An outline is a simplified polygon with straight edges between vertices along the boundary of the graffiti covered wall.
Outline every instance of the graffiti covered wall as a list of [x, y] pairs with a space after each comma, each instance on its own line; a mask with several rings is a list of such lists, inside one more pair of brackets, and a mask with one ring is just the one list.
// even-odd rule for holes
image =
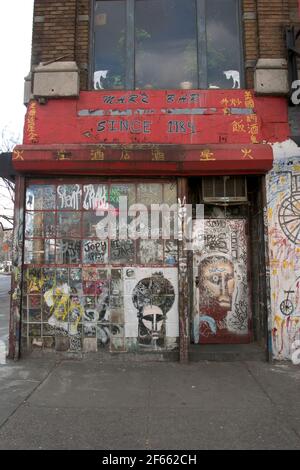
[[[74, 183], [49, 180], [48, 184], [40, 183], [27, 185], [26, 197], [24, 271], [22, 310], [22, 351], [34, 348], [76, 352], [80, 351], [91, 352], [106, 348], [111, 352], [172, 350], [178, 347], [178, 260], [177, 241], [147, 238], [151, 226], [153, 214], [146, 211], [151, 204], [176, 203], [177, 187], [174, 182], [157, 183], [123, 182], [79, 181]], [[146, 238], [125, 238], [113, 237], [123, 229], [123, 224], [132, 236], [135, 229]], [[131, 208], [124, 219], [119, 204], [122, 195]], [[109, 233], [106, 239], [100, 238], [100, 231], [105, 228]], [[144, 209], [148, 216], [141, 217]], [[132, 210], [135, 203], [138, 210]]]
[[108, 267], [104, 268], [87, 267], [89, 268], [29, 268], [26, 272], [25, 278], [23, 308], [23, 338], [30, 342], [33, 347], [55, 348], [59, 350], [80, 351], [90, 347], [94, 351], [106, 347], [112, 352], [123, 351], [136, 351], [140, 349], [154, 350], [175, 349], [178, 345], [178, 277], [177, 268], [164, 268], [158, 269], [125, 267], [120, 269]]
[[287, 359], [296, 361], [295, 356], [299, 347], [300, 333], [300, 157], [276, 159], [273, 169], [267, 176], [267, 221], [269, 244], [269, 257], [271, 300], [270, 332], [272, 337], [272, 352], [275, 359]]

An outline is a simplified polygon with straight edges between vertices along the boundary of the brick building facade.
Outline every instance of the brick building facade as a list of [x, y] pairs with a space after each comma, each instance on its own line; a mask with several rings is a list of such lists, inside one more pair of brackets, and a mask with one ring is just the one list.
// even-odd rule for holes
[[[286, 27], [299, 26], [298, 2], [294, 0], [227, 0], [223, 2], [191, 0], [184, 5], [176, 0], [167, 0], [155, 6], [165, 19], [165, 26], [175, 41], [169, 43], [149, 13], [152, 1], [35, 0], [31, 73], [26, 82], [27, 115], [25, 120], [23, 144], [14, 150], [13, 161], [18, 173], [14, 249], [14, 290], [11, 309], [10, 356], [16, 357], [33, 349], [67, 351], [75, 353], [108, 350], [113, 353], [151, 353], [162, 357], [176, 353], [182, 362], [195, 355], [215, 354], [224, 344], [232, 346], [234, 355], [245, 351], [260, 352], [270, 359], [294, 359], [300, 337], [300, 240], [299, 203], [300, 181], [298, 147], [289, 139], [288, 112], [289, 81], [287, 68]], [[204, 246], [190, 250], [184, 237], [152, 240], [99, 240], [102, 211], [108, 207], [116, 209], [122, 195], [132, 202], [146, 205], [169, 203], [192, 204], [193, 237], [201, 224], [196, 217], [197, 204], [204, 209]], [[176, 29], [179, 8], [182, 19], [182, 34]], [[188, 218], [178, 218], [184, 230], [188, 224]], [[225, 4], [224, 21], [218, 12]], [[171, 52], [175, 42], [179, 59]]]
[[[37, 65], [41, 62], [52, 61], [63, 55], [67, 60], [76, 61], [80, 69], [81, 85], [81, 90], [88, 90], [88, 77], [90, 42], [90, 20], [91, 6], [89, 0], [71, 0], [63, 2], [51, 1], [44, 2], [40, 0], [35, 2], [32, 55], [32, 66]], [[247, 78], [246, 82], [247, 88], [254, 88], [254, 69], [259, 58], [286, 58], [286, 49], [284, 35], [284, 27], [292, 24], [299, 25], [298, 0], [288, 0], [284, 1], [276, 0], [270, 2], [251, 0], [242, 0], [245, 68]]]

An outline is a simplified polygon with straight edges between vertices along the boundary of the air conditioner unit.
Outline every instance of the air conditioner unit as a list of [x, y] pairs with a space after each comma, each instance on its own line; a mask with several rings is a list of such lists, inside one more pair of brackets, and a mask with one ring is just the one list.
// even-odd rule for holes
[[202, 183], [202, 196], [203, 202], [208, 204], [229, 205], [246, 203], [248, 202], [247, 189], [247, 182], [246, 177], [224, 176], [218, 176], [214, 177], [207, 177], [203, 178]]

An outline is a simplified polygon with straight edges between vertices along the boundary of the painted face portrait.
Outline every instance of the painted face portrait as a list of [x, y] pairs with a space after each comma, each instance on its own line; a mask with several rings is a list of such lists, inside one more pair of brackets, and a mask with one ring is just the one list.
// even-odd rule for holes
[[200, 306], [200, 312], [204, 306], [205, 307], [213, 308], [217, 311], [227, 311], [231, 310], [232, 306], [233, 295], [235, 287], [235, 276], [233, 263], [225, 257], [219, 256], [212, 256], [207, 258], [200, 264], [199, 269]]
[[170, 281], [164, 277], [162, 273], [156, 273], [151, 277], [145, 278], [138, 282], [133, 291], [132, 296], [132, 300], [133, 304], [137, 310], [139, 338], [139, 343], [145, 345], [157, 347], [163, 347], [165, 332], [165, 322], [167, 318], [167, 314], [173, 306], [175, 299], [175, 294], [174, 289]]
[[159, 340], [163, 335], [163, 329], [164, 315], [161, 309], [157, 306], [145, 306], [141, 319], [141, 323], [143, 328], [140, 329], [140, 334], [142, 329], [148, 338], [149, 336], [155, 341]]

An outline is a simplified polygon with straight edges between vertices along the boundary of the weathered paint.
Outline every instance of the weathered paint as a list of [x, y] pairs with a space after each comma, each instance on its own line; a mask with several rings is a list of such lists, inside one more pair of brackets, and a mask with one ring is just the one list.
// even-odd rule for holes
[[281, 152], [276, 162], [273, 169], [267, 176], [267, 210], [266, 214], [268, 231], [270, 281], [271, 293], [270, 291], [271, 304], [270, 330], [272, 338], [273, 358], [278, 359], [291, 359], [297, 348], [296, 344], [300, 337], [300, 168], [300, 157], [290, 157], [284, 158]]
[[24, 131], [24, 144], [30, 145], [73, 144], [121, 143], [126, 144], [151, 143], [204, 145], [225, 143], [230, 144], [255, 144], [266, 141], [271, 142], [286, 140], [288, 133], [286, 101], [282, 98], [269, 98], [255, 97], [251, 90], [185, 90], [163, 91], [158, 90], [129, 92], [113, 91], [81, 92], [79, 99], [51, 100], [45, 104], [41, 105], [34, 101], [30, 103], [26, 117]]
[[239, 144], [199, 145], [119, 145], [111, 144], [89, 146], [82, 144], [81, 145], [17, 146], [13, 155], [13, 162], [16, 169], [21, 172], [29, 171], [32, 173], [47, 174], [51, 173], [70, 174], [76, 173], [80, 174], [127, 175], [145, 174], [150, 175], [172, 175], [176, 176], [193, 175], [226, 174], [255, 174], [264, 173], [272, 168], [273, 158], [272, 146], [265, 144], [253, 144], [243, 145]]
[[193, 324], [193, 340], [195, 344], [208, 343], [249, 343], [251, 338], [250, 329], [250, 316], [248, 282], [247, 274], [248, 256], [246, 232], [246, 219], [205, 219], [204, 224], [204, 245], [201, 251], [194, 251], [194, 301]]
[[110, 94], [105, 91], [80, 92], [79, 99], [51, 100], [44, 104], [33, 101], [29, 105], [25, 121], [23, 145], [16, 148], [13, 157], [14, 167], [19, 171], [41, 173], [82, 174], [112, 174], [135, 175], [139, 174], [184, 176], [193, 175], [226, 174], [260, 174], [271, 169], [273, 156], [271, 147], [267, 143], [284, 141], [288, 137], [287, 108], [284, 98], [256, 97], [251, 90], [185, 90], [164, 91], [153, 91], [115, 92]]

